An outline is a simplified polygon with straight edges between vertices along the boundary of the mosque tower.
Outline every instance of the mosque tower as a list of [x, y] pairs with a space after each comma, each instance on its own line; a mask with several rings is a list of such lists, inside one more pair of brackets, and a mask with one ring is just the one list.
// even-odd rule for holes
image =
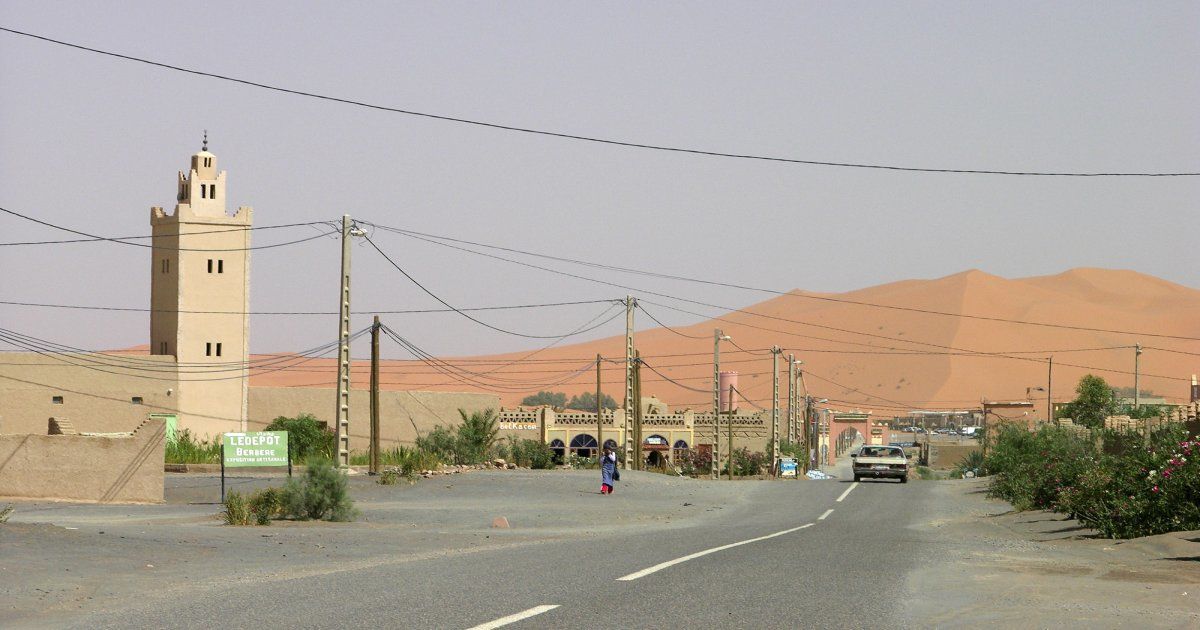
[[150, 209], [153, 235], [150, 334], [151, 354], [175, 356], [179, 379], [172, 394], [178, 414], [178, 427], [189, 429], [195, 436], [215, 438], [221, 432], [246, 430], [248, 390], [249, 275], [252, 208], [242, 206], [233, 214], [226, 213], [226, 173], [217, 170], [217, 157], [208, 151], [206, 132], [202, 149], [191, 157], [190, 170], [178, 174], [175, 213], [167, 214], [160, 206]]

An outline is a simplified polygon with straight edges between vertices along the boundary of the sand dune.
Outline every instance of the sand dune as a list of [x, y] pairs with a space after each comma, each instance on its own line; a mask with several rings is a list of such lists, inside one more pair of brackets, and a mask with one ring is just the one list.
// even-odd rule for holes
[[[679, 407], [711, 408], [712, 330], [720, 326], [744, 351], [727, 342], [722, 345], [722, 368], [740, 372], [739, 389], [749, 401], [740, 406], [771, 406], [771, 355], [764, 350], [777, 344], [803, 361], [804, 383], [813, 395], [830, 399], [833, 406], [871, 410], [880, 415], [902, 414], [911, 409], [967, 408], [982, 399], [1024, 400], [1027, 387], [1046, 387], [1047, 357], [1054, 356], [1054, 400], [1069, 400], [1081, 374], [1098, 373], [1115, 386], [1133, 386], [1134, 343], [1147, 347], [1141, 358], [1142, 388], [1179, 402], [1188, 396], [1188, 379], [1200, 366], [1200, 352], [1200, 342], [1132, 334], [1034, 326], [871, 307], [821, 298], [1103, 329], [1200, 338], [1200, 291], [1132, 271], [1081, 268], [1050, 276], [1008, 279], [973, 270], [931, 280], [908, 280], [837, 294], [792, 292], [698, 324], [668, 330], [654, 326], [643, 313], [638, 313], [636, 343], [649, 365], [680, 384], [675, 384], [644, 368], [643, 390]], [[594, 369], [572, 374], [599, 355], [624, 361], [624, 338], [615, 337], [585, 343], [557, 346], [529, 356], [529, 352], [448, 360], [476, 372], [451, 378], [421, 363], [386, 361], [382, 380], [386, 389], [495, 391], [508, 406], [540, 388], [574, 393], [595, 390]], [[331, 387], [335, 379], [333, 361], [306, 362], [304, 369], [254, 375], [252, 385]], [[602, 370], [605, 393], [622, 398], [623, 365], [605, 363]], [[355, 388], [367, 386], [367, 364], [355, 362], [353, 377]], [[645, 308], [661, 318], [669, 311], [646, 302]], [[1032, 400], [1045, 402], [1045, 392], [1031, 392]], [[781, 396], [786, 396], [786, 377], [781, 382]], [[786, 376], [786, 359], [779, 362]]]

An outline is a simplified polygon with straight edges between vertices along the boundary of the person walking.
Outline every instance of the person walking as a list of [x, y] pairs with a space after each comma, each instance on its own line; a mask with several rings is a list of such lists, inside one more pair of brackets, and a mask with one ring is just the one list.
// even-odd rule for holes
[[617, 468], [616, 455], [610, 447], [605, 446], [603, 450], [603, 454], [601, 458], [600, 465], [602, 480], [601, 494], [613, 494], [615, 481], [619, 480], [619, 472]]

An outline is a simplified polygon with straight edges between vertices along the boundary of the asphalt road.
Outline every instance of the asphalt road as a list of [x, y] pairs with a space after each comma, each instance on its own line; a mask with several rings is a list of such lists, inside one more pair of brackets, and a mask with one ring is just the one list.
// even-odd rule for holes
[[[828, 481], [718, 482], [677, 479], [650, 473], [626, 473], [614, 496], [599, 496], [595, 471], [495, 471], [429, 479], [412, 486], [379, 486], [361, 477], [352, 485], [363, 514], [355, 524], [284, 523], [262, 528], [224, 526], [214, 519], [215, 506], [193, 504], [213, 491], [213, 478], [170, 476], [172, 502], [161, 506], [92, 506], [20, 503], [11, 523], [0, 527], [0, 627], [289, 627], [472, 628], [526, 615], [508, 628], [594, 627], [795, 628], [927, 627], [926, 619], [951, 611], [943, 626], [974, 626], [976, 595], [961, 586], [978, 579], [969, 540], [948, 547], [944, 524], [964, 514], [961, 489], [946, 482]], [[1000, 625], [1022, 625], [1028, 619], [999, 617], [980, 608]], [[508, 517], [512, 529], [489, 528], [493, 515]], [[264, 484], [266, 480], [245, 478], [234, 481], [240, 488]], [[1097, 608], [1094, 617], [1102, 628], [1111, 615]], [[1004, 543], [1007, 555], [1022, 550]]]

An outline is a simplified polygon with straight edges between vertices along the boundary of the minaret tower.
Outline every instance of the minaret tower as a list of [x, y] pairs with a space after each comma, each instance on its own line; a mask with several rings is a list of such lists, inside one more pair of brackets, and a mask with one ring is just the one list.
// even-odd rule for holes
[[206, 132], [202, 149], [191, 157], [190, 170], [178, 173], [177, 204], [173, 215], [158, 207], [151, 208], [152, 241], [151, 324], [150, 336], [151, 354], [174, 355], [178, 369], [178, 384], [173, 393], [178, 414], [178, 426], [200, 437], [216, 437], [217, 433], [246, 430], [248, 390], [249, 274], [252, 208], [240, 207], [233, 215], [226, 212], [226, 173], [217, 170], [217, 157], [208, 151]]

